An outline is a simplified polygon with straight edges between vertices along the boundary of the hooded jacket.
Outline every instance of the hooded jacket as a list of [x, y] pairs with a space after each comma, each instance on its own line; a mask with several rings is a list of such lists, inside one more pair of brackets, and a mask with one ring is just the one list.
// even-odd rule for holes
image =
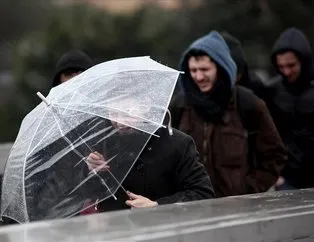
[[314, 177], [312, 173], [314, 166], [314, 128], [313, 124], [314, 116], [314, 100], [313, 71], [312, 67], [313, 63], [312, 51], [309, 42], [303, 33], [299, 30], [295, 28], [289, 28], [280, 35], [274, 45], [271, 59], [276, 69], [276, 55], [285, 51], [290, 51], [294, 52], [301, 62], [301, 74], [297, 80], [293, 83], [288, 83], [282, 75], [280, 75], [272, 79], [267, 89], [267, 95], [265, 98], [275, 123], [286, 146], [289, 153], [289, 161], [288, 165], [284, 170], [282, 175], [287, 179], [290, 184], [298, 188], [314, 187]]
[[221, 67], [227, 72], [229, 80], [229, 84], [232, 88], [235, 85], [237, 69], [236, 65], [231, 56], [228, 46], [222, 36], [216, 31], [213, 31], [208, 34], [192, 43], [187, 49], [184, 53], [181, 59], [180, 64], [181, 71], [185, 71], [185, 75], [182, 76], [186, 77], [182, 80], [183, 87], [185, 87], [186, 79], [189, 78], [187, 62], [188, 62], [187, 58], [187, 54], [192, 50], [199, 50], [203, 51]]
[[[181, 60], [181, 70], [185, 73], [181, 79], [181, 83], [184, 93], [183, 97], [178, 96], [173, 100], [171, 108], [173, 115], [174, 126], [193, 137], [201, 156], [201, 160], [205, 166], [214, 186], [215, 192], [218, 197], [247, 194], [265, 191], [274, 184], [285, 161], [285, 152], [281, 140], [268, 112], [263, 101], [258, 98], [254, 94], [254, 103], [255, 109], [254, 116], [252, 120], [258, 129], [257, 130], [253, 149], [258, 161], [257, 166], [248, 160], [248, 137], [240, 116], [237, 104], [237, 95], [235, 95], [235, 85], [237, 68], [230, 54], [229, 48], [224, 40], [218, 32], [214, 31], [192, 43], [184, 53]], [[218, 78], [216, 83], [224, 82], [225, 85], [220, 85], [217, 92], [217, 86], [214, 86], [210, 93], [201, 93], [190, 76], [188, 66], [189, 53], [194, 50], [200, 50], [208, 55], [226, 74], [222, 80]], [[220, 96], [226, 94], [230, 94], [223, 101], [227, 100], [227, 106], [222, 109], [222, 117], [218, 120], [206, 120], [198, 110], [198, 104], [204, 112], [211, 112], [217, 106], [221, 106], [220, 99], [216, 96], [216, 92]], [[215, 103], [210, 106], [210, 102]], [[203, 102], [203, 106], [199, 105]]]
[[289, 28], [280, 35], [276, 41], [273, 47], [271, 56], [271, 60], [274, 66], [277, 70], [279, 74], [281, 74], [277, 68], [276, 59], [276, 55], [281, 52], [290, 51], [294, 52], [301, 62], [301, 69], [302, 73], [296, 83], [301, 83], [305, 84], [305, 88], [309, 83], [313, 76], [313, 56], [311, 46], [309, 42], [303, 32], [296, 28]]
[[262, 80], [255, 74], [251, 72], [249, 72], [248, 64], [247, 62], [245, 53], [242, 47], [241, 43], [237, 38], [226, 32], [223, 32], [222, 35], [228, 46], [230, 50], [231, 54], [231, 55], [237, 66], [238, 74], [239, 75], [240, 73], [241, 77], [237, 82], [237, 84], [247, 88], [253, 91], [257, 96], [262, 97], [263, 95], [264, 88], [265, 88]]
[[[224, 40], [218, 32], [212, 31], [207, 35], [193, 42], [183, 55], [180, 64], [180, 68], [185, 74], [181, 76], [180, 83], [184, 92], [185, 100], [194, 107], [199, 116], [208, 121], [217, 122], [221, 121], [223, 114], [229, 103], [236, 80], [236, 76], [237, 70], [236, 65], [232, 59], [229, 49]], [[189, 53], [194, 50], [201, 51], [207, 54], [216, 65], [218, 72], [217, 77], [218, 79], [209, 93], [202, 93], [191, 77], [189, 70], [188, 63]]]

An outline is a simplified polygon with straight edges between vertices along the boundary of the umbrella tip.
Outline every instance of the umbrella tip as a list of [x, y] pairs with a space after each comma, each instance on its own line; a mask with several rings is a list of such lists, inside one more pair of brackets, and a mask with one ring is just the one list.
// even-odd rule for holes
[[48, 106], [50, 106], [50, 104], [46, 98], [39, 92], [37, 92], [37, 96]]

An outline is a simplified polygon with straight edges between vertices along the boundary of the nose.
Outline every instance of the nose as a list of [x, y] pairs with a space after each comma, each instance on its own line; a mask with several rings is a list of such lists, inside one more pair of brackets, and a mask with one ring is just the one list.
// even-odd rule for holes
[[292, 72], [291, 68], [285, 67], [284, 69], [283, 67], [282, 74], [285, 76], [289, 76], [293, 73]]
[[195, 74], [195, 78], [197, 81], [201, 81], [204, 80], [204, 75], [202, 71], [198, 70], [197, 70]]

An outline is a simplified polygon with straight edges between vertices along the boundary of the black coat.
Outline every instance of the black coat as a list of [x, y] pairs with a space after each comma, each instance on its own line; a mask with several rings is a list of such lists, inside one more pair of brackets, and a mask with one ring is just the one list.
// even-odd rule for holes
[[314, 166], [314, 92], [312, 62], [312, 53], [310, 45], [305, 36], [298, 29], [291, 28], [281, 34], [274, 46], [273, 50], [272, 59], [275, 66], [276, 54], [287, 50], [293, 51], [301, 61], [302, 68], [302, 72], [298, 79], [293, 83], [289, 83], [283, 76], [277, 76], [270, 81], [264, 93], [264, 97], [279, 132], [285, 144], [289, 154], [289, 163], [283, 171], [283, 176], [294, 186], [298, 188], [303, 188], [314, 187], [314, 178], [313, 174]]
[[[199, 161], [199, 156], [194, 143], [191, 137], [175, 129], [171, 137], [166, 129], [160, 129], [157, 134], [160, 135], [160, 138], [153, 137], [149, 142], [123, 183], [123, 187], [127, 190], [139, 195], [146, 197], [161, 204], [166, 204], [213, 198], [214, 194], [210, 179], [203, 166]], [[125, 192], [119, 189], [116, 195], [118, 198], [117, 202], [112, 198], [104, 201], [100, 206], [102, 211], [107, 211], [126, 208], [124, 203], [127, 198]]]

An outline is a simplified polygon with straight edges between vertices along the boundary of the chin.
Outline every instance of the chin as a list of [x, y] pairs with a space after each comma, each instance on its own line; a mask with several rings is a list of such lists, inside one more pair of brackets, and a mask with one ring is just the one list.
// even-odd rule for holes
[[206, 93], [211, 91], [212, 89], [212, 87], [208, 87], [210, 88], [200, 88], [200, 90], [202, 93]]

